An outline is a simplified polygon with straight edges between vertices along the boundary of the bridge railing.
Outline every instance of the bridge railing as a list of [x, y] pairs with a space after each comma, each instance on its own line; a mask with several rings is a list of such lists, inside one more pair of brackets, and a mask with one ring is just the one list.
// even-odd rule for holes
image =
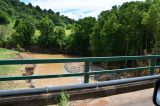
[[[111, 73], [128, 72], [142, 71], [146, 69], [149, 69], [150, 71], [150, 75], [154, 75], [154, 72], [155, 68], [160, 68], [160, 66], [156, 65], [156, 62], [159, 57], [160, 59], [160, 55], [148, 55], [146, 56], [123, 56], [105, 57], [95, 57], [77, 58], [70, 58], [58, 59], [60, 58], [54, 59], [32, 59], [14, 60], [0, 60], [0, 65], [12, 65], [29, 64], [39, 64], [56, 63], [64, 63], [79, 62], [83, 62], [85, 63], [84, 67], [84, 71], [83, 73], [65, 74], [46, 75], [40, 75], [22, 76], [0, 76], [0, 81], [5, 81], [18, 80], [35, 79], [55, 78], [70, 77], [80, 76], [84, 76], [84, 83], [89, 83], [89, 76], [91, 75], [102, 74]], [[97, 62], [104, 62], [119, 61], [136, 60], [144, 60], [147, 59], [151, 60], [151, 64], [150, 66], [142, 67], [129, 68], [117, 69], [109, 70], [93, 71], [89, 71], [89, 69], [90, 63]]]

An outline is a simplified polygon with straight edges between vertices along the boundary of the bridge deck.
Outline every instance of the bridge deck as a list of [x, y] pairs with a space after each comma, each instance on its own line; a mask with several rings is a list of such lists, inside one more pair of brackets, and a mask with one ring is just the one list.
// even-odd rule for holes
[[[150, 96], [149, 100], [151, 101], [149, 102], [152, 103], [152, 98], [153, 89], [151, 89], [152, 91], [148, 91], [149, 88], [152, 88], [154, 84], [155, 80], [151, 80], [147, 81], [137, 82], [125, 84], [107, 87], [104, 87], [89, 89], [78, 90], [68, 91], [68, 93], [70, 96], [71, 105], [69, 106], [115, 106], [123, 106], [123, 103], [132, 103], [133, 101], [133, 106], [136, 101], [147, 101], [142, 98], [146, 99], [144, 98], [148, 97], [147, 98]], [[11, 96], [5, 96], [0, 99], [0, 104], [14, 104], [17, 106], [17, 105], [30, 106], [38, 106], [43, 104], [44, 105], [55, 104], [59, 102], [54, 100], [58, 100], [57, 96], [58, 98], [59, 93], [53, 92], [52, 93], [42, 94], [27, 95]], [[137, 94], [137, 93], [133, 91], [141, 90], [143, 89], [147, 89], [148, 90], [142, 90], [146, 92], [139, 91], [141, 92]], [[98, 103], [103, 103], [99, 105], [93, 105]], [[94, 99], [96, 98], [100, 98], [101, 99]], [[130, 93], [125, 93], [127, 92], [132, 92]], [[145, 106], [145, 105], [139, 105], [141, 106]], [[111, 95], [115, 95], [116, 96], [111, 96]], [[79, 105], [79, 104], [83, 104], [84, 105]], [[103, 97], [105, 97], [106, 98], [101, 98]], [[85, 102], [86, 104], [86, 105], [84, 104]], [[152, 105], [148, 105], [150, 106], [152, 106]], [[148, 102], [148, 98], [147, 100]], [[135, 106], [137, 106], [136, 104]], [[122, 104], [119, 104], [120, 103]], [[74, 105], [75, 104], [77, 105]]]
[[94, 99], [81, 100], [69, 103], [73, 106], [154, 106], [153, 102], [152, 101], [153, 90], [155, 89], [152, 88], [150, 89], [143, 90], [127, 93], [111, 96], [106, 97], [102, 98]]

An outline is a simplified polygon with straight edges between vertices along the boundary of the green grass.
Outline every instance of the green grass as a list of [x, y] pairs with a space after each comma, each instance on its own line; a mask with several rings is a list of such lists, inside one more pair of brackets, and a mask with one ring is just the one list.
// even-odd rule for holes
[[[0, 59], [11, 59], [15, 57], [17, 53], [18, 54], [20, 52], [12, 50], [11, 50], [3, 48], [0, 48], [0, 52], [1, 56], [0, 54]], [[8, 54], [9, 54], [9, 55], [8, 56]]]
[[[0, 75], [15, 75], [18, 71], [19, 73], [19, 70], [23, 67], [20, 65], [1, 65], [0, 68]], [[13, 59], [15, 59], [17, 54], [20, 52], [15, 51], [2, 48], [0, 48], [0, 60]]]
[[[21, 65], [0, 65], [0, 76], [11, 76], [22, 75], [22, 72], [21, 71], [25, 68]], [[0, 81], [0, 90], [13, 89], [26, 88], [27, 86], [26, 82], [23, 80], [21, 81]], [[15, 59], [17, 55], [18, 54], [20, 53], [18, 51], [10, 50], [4, 48], [0, 48], [0, 60]]]

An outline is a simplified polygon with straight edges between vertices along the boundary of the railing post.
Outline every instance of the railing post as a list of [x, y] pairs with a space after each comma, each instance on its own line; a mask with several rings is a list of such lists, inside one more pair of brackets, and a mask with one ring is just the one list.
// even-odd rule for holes
[[84, 83], [89, 83], [89, 73], [88, 75], [89, 69], [89, 62], [85, 62], [84, 71], [85, 72], [84, 79]]
[[152, 57], [151, 60], [151, 66], [150, 71], [150, 75], [154, 75], [154, 68], [155, 70], [154, 66], [156, 65], [156, 60], [157, 58], [156, 57]]

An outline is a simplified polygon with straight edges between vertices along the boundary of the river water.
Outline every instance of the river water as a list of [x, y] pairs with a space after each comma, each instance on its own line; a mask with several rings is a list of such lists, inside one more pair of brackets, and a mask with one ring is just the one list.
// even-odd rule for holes
[[[83, 78], [81, 77], [70, 77], [68, 78], [56, 78], [44, 79], [40, 79], [32, 80], [32, 85], [37, 88], [38, 87], [55, 86], [61, 85], [65, 85], [78, 84], [83, 82]], [[64, 69], [64, 63], [55, 63], [53, 64], [37, 64], [35, 69], [34, 71], [34, 75], [45, 75], [58, 74], [62, 74], [66, 73]], [[46, 54], [30, 53], [22, 53], [23, 58], [37, 59], [50, 58], [72, 58], [76, 56], [72, 56], [60, 54]]]

